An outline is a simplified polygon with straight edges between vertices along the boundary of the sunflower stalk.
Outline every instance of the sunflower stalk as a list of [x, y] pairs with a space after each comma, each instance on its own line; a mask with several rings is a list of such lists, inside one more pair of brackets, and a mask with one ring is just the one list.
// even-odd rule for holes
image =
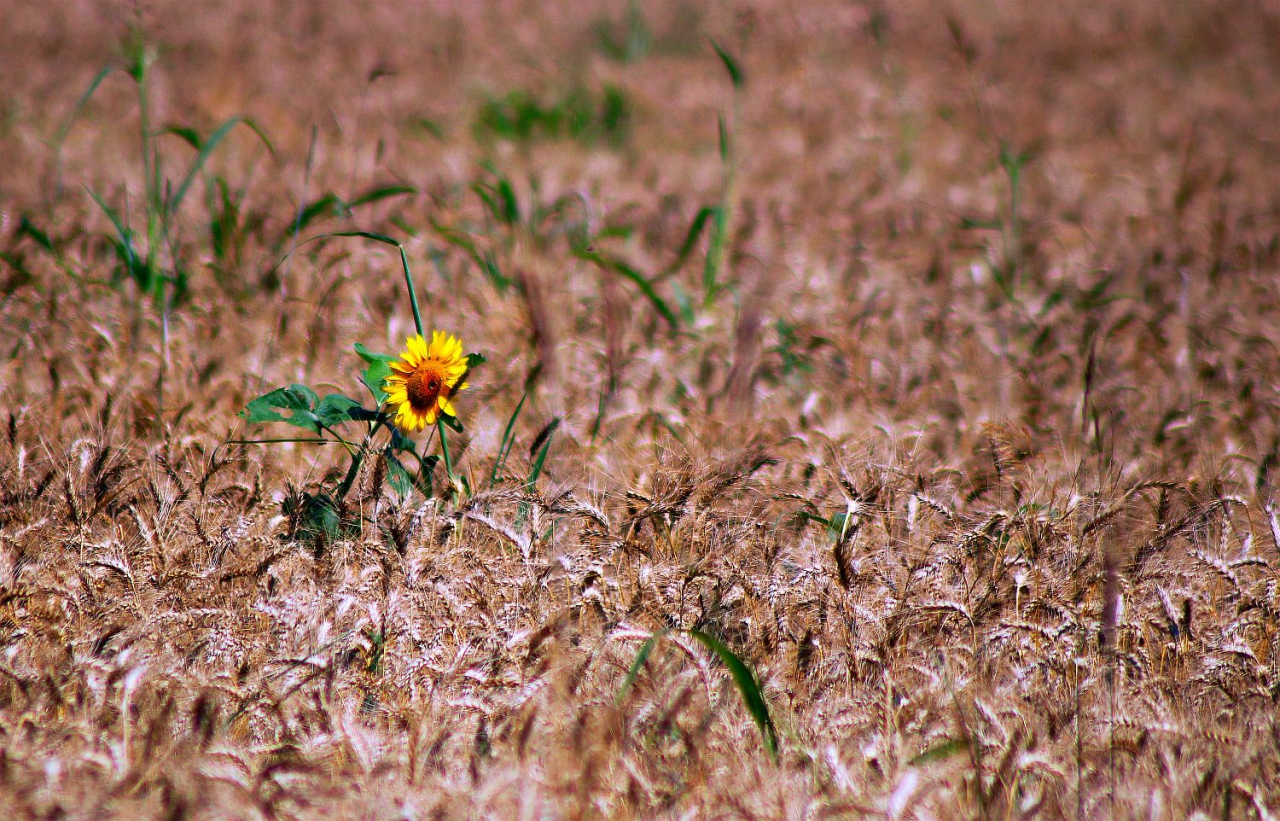
[[437, 419], [436, 425], [440, 436], [441, 451], [446, 470], [446, 474], [449, 479], [455, 502], [457, 498], [457, 484], [454, 473], [452, 460], [449, 449], [446, 428], [443, 417]]

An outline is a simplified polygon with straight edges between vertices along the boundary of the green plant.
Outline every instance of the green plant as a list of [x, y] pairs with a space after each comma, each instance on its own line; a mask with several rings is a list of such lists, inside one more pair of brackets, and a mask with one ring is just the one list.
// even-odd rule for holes
[[[331, 539], [348, 532], [345, 501], [368, 459], [380, 459], [379, 470], [396, 494], [405, 499], [415, 490], [427, 497], [434, 495], [430, 477], [437, 461], [442, 458], [455, 500], [460, 489], [470, 492], [464, 477], [458, 476], [448, 447], [447, 429], [464, 430], [447, 400], [450, 394], [466, 386], [467, 374], [486, 359], [475, 352], [459, 359], [460, 372], [444, 383], [434, 382], [430, 408], [408, 407], [404, 401], [395, 412], [394, 382], [410, 369], [415, 345], [425, 346], [424, 328], [416, 292], [403, 246], [393, 238], [369, 232], [357, 231], [321, 235], [306, 242], [335, 237], [361, 238], [395, 247], [399, 252], [405, 284], [417, 334], [401, 358], [371, 351], [359, 342], [353, 348], [365, 365], [359, 379], [372, 398], [373, 408], [344, 394], [332, 393], [322, 397], [306, 385], [296, 384], [274, 389], [249, 402], [239, 416], [251, 424], [282, 422], [315, 434], [306, 438], [236, 439], [229, 443], [246, 444], [293, 442], [320, 445], [338, 444], [348, 453], [348, 471], [331, 487], [293, 495], [287, 514], [300, 525], [294, 530], [306, 540]], [[441, 457], [423, 455], [409, 434], [416, 428], [412, 421], [423, 416], [440, 436]], [[353, 424], [362, 435], [358, 440], [343, 434]], [[418, 463], [412, 473], [402, 460], [410, 456]], [[431, 348], [420, 348], [434, 355], [438, 333], [432, 336]]]
[[473, 130], [478, 140], [485, 141], [496, 139], [518, 141], [569, 139], [588, 145], [602, 142], [616, 147], [626, 141], [630, 131], [631, 105], [626, 93], [616, 85], [606, 84], [598, 94], [581, 87], [574, 88], [559, 96], [546, 98], [524, 90], [513, 90], [502, 96], [486, 98], [476, 112]]

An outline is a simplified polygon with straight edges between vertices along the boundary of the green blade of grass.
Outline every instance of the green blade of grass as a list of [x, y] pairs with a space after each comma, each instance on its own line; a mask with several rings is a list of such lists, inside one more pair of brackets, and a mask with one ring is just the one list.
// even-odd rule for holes
[[499, 475], [506, 462], [507, 458], [514, 443], [514, 437], [513, 432], [516, 421], [528, 396], [528, 391], [526, 390], [519, 401], [506, 426], [501, 442], [499, 451], [495, 461], [490, 481], [490, 488], [495, 486]]
[[723, 263], [727, 232], [727, 211], [724, 205], [713, 207], [713, 219], [710, 239], [703, 272], [704, 300], [706, 305], [710, 305], [719, 290], [719, 276]]
[[533, 489], [543, 469], [544, 464], [549, 451], [551, 440], [561, 421], [561, 417], [554, 417], [535, 438], [530, 448], [530, 455], [535, 458], [526, 483], [526, 488]]
[[147, 258], [142, 259], [133, 246], [132, 232], [127, 229], [116, 212], [94, 192], [86, 187], [85, 190], [110, 220], [117, 234], [116, 247], [127, 272], [143, 292], [150, 293], [153, 285], [154, 273], [149, 250]]
[[588, 250], [580, 254], [581, 258], [591, 262], [606, 270], [619, 274], [636, 285], [657, 311], [670, 325], [674, 329], [678, 327], [679, 321], [677, 316], [665, 301], [659, 296], [650, 280], [624, 262], [612, 257], [605, 256], [596, 251]]
[[348, 209], [353, 209], [360, 206], [396, 196], [416, 194], [417, 188], [407, 185], [390, 185], [372, 189], [350, 201], [347, 205]]
[[698, 630], [691, 630], [690, 635], [710, 650], [728, 669], [743, 699], [745, 706], [759, 728], [766, 748], [774, 762], [778, 757], [778, 743], [776, 730], [769, 713], [767, 703], [757, 678], [752, 671], [742, 660], [720, 641], [708, 634]]
[[504, 275], [490, 255], [485, 254], [480, 251], [473, 240], [465, 234], [438, 222], [434, 218], [429, 221], [432, 229], [447, 243], [463, 251], [486, 276], [494, 287], [500, 294], [505, 293], [512, 284], [512, 280]]
[[247, 127], [260, 138], [270, 152], [274, 155], [274, 148], [262, 130], [250, 119], [239, 117], [232, 117], [212, 133], [209, 138], [198, 146], [198, 153], [191, 167], [169, 203], [169, 212], [173, 213], [177, 211], [185, 197], [190, 185], [203, 168], [209, 157], [229, 132], [237, 125], [243, 125]]
[[335, 232], [314, 237], [301, 244], [328, 237], [354, 237], [363, 238], [395, 247], [399, 252], [404, 277], [411, 305], [412, 313], [418, 335], [424, 335], [424, 329], [415, 288], [404, 248], [400, 242], [386, 235], [363, 231], [351, 231], [347, 232]]
[[331, 192], [327, 192], [320, 197], [305, 205], [299, 212], [295, 221], [295, 225], [291, 227], [282, 239], [294, 234], [304, 228], [316, 219], [327, 212], [340, 212], [345, 210], [346, 206], [341, 199]]
[[699, 209], [691, 223], [687, 233], [674, 261], [664, 270], [661, 276], [665, 277], [677, 271], [687, 260], [708, 222], [714, 215], [715, 209], [709, 206], [705, 206]]
[[666, 629], [656, 631], [643, 643], [624, 680], [615, 699], [615, 705], [621, 704], [627, 693], [634, 684], [640, 672], [660, 639], [666, 635]]
[[62, 183], [61, 179], [62, 159], [62, 151], [65, 141], [84, 108], [99, 86], [108, 76], [116, 70], [116, 66], [106, 66], [96, 74], [64, 122], [59, 128], [54, 137], [52, 143], [54, 151], [55, 185], [56, 196], [61, 196]]
[[722, 62], [735, 89], [741, 89], [744, 83], [745, 79], [738, 62], [730, 55], [713, 39], [709, 41]]

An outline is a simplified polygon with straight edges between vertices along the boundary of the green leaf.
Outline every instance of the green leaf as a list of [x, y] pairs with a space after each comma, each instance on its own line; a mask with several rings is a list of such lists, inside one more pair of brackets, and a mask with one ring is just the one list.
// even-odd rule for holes
[[228, 133], [238, 124], [242, 124], [251, 129], [274, 155], [274, 149], [270, 141], [254, 122], [246, 118], [234, 117], [226, 121], [202, 143], [198, 145], [198, 154], [191, 167], [170, 202], [169, 209], [171, 213], [177, 211], [193, 181], [203, 168], [209, 157]]
[[969, 744], [959, 739], [948, 739], [942, 741], [929, 749], [922, 752], [910, 760], [909, 765], [915, 766], [950, 757], [966, 750]]
[[394, 492], [403, 500], [410, 496], [414, 487], [413, 477], [403, 466], [393, 452], [390, 446], [383, 454], [387, 467], [387, 478]]
[[314, 413], [320, 423], [328, 427], [353, 419], [352, 413], [354, 409], [364, 410], [360, 403], [343, 395], [334, 393], [327, 395], [315, 406]]
[[361, 343], [356, 342], [353, 348], [357, 353], [366, 363], [371, 364], [377, 362], [389, 363], [397, 360], [396, 356], [378, 353], [370, 351]]
[[28, 217], [24, 216], [20, 220], [19, 226], [17, 232], [17, 236], [29, 236], [42, 248], [51, 253], [56, 253], [56, 249], [53, 243], [47, 234], [30, 221]]
[[526, 389], [517, 405], [506, 426], [501, 442], [499, 451], [495, 461], [491, 475], [490, 488], [495, 485], [514, 443], [513, 428], [527, 398], [528, 394]]
[[438, 222], [433, 218], [430, 222], [432, 229], [448, 244], [462, 250], [485, 275], [499, 293], [504, 293], [513, 284], [513, 280], [503, 274], [491, 254], [481, 252], [475, 243], [467, 234]]
[[441, 460], [439, 456], [432, 455], [419, 459], [419, 470], [416, 479], [416, 486], [426, 499], [433, 497], [433, 472]]
[[483, 355], [479, 353], [470, 353], [466, 355], [466, 365], [468, 370], [472, 369], [478, 365], [483, 364], [487, 362], [487, 358]]
[[696, 323], [696, 316], [691, 300], [678, 283], [673, 281], [672, 285], [675, 296], [676, 304], [679, 309], [681, 317], [687, 325], [691, 326]]
[[160, 134], [171, 134], [178, 137], [189, 144], [193, 148], [199, 152], [203, 141], [198, 132], [193, 128], [176, 125], [170, 125], [161, 130]]
[[356, 343], [354, 347], [355, 351], [368, 366], [361, 375], [361, 379], [372, 395], [375, 403], [380, 406], [386, 401], [387, 394], [382, 389], [383, 381], [392, 374], [388, 363], [396, 361], [397, 357], [369, 351], [362, 343]]
[[745, 705], [760, 730], [765, 746], [771, 757], [776, 761], [778, 757], [778, 743], [776, 730], [769, 713], [767, 703], [758, 680], [750, 668], [735, 654], [715, 637], [698, 630], [691, 630], [690, 635], [710, 650], [728, 669], [743, 699]]
[[117, 236], [112, 242], [125, 272], [130, 276], [144, 293], [150, 293], [155, 282], [156, 272], [149, 257], [142, 256], [135, 249], [132, 242], [133, 234], [121, 221], [116, 211], [109, 206], [94, 192], [86, 187], [87, 192], [109, 219], [115, 229]]
[[552, 437], [561, 422], [561, 417], [554, 417], [535, 438], [530, 447], [530, 454], [534, 461], [526, 483], [528, 488], [533, 489], [542, 471], [549, 449]]
[[417, 188], [407, 185], [391, 185], [375, 188], [358, 196], [347, 204], [348, 209], [353, 209], [359, 206], [395, 196], [417, 194]]
[[[252, 423], [260, 423], [282, 421], [297, 427], [318, 431], [318, 418], [312, 410], [319, 399], [309, 387], [297, 384], [285, 388], [278, 388], [250, 402], [238, 416]], [[292, 412], [288, 417], [278, 413], [276, 409]]]
[[387, 394], [383, 389], [383, 384], [386, 378], [392, 374], [388, 363], [379, 361], [369, 365], [361, 375], [361, 379], [371, 394], [375, 404], [381, 406], [386, 402]]
[[391, 426], [391, 440], [389, 446], [393, 451], [406, 451], [411, 453], [417, 458], [416, 446], [415, 442], [396, 427]]
[[605, 256], [597, 252], [588, 250], [581, 254], [581, 258], [594, 263], [604, 269], [617, 273], [635, 284], [663, 318], [668, 322], [673, 329], [678, 327], [678, 319], [676, 315], [667, 304], [657, 293], [652, 283], [640, 273], [622, 261], [615, 258]]
[[704, 267], [703, 281], [705, 301], [708, 306], [719, 290], [718, 281], [723, 262], [728, 235], [728, 215], [725, 205], [713, 207], [713, 218], [710, 237]]
[[340, 216], [346, 211], [345, 203], [332, 192], [326, 192], [323, 196], [307, 204], [299, 213], [294, 225], [290, 225], [283, 238], [286, 239], [322, 215]]
[[508, 179], [500, 174], [492, 164], [485, 163], [485, 169], [496, 178], [496, 182], [478, 182], [472, 186], [474, 192], [481, 198], [492, 217], [499, 223], [510, 226], [518, 223], [520, 219], [520, 209], [513, 187]]
[[457, 417], [442, 413], [441, 413], [439, 418], [442, 423], [449, 428], [457, 432], [464, 432], [464, 426]]
[[708, 222], [714, 215], [715, 209], [707, 205], [698, 210], [693, 219], [674, 261], [664, 270], [663, 275], [668, 275], [679, 269], [688, 258]]
[[[296, 534], [305, 540], [316, 541], [323, 537], [330, 540], [336, 539], [341, 535], [342, 525], [335, 500], [327, 493], [314, 494], [303, 493], [297, 513], [298, 528]], [[287, 509], [285, 515], [290, 515]]]
[[744, 83], [744, 76], [736, 60], [720, 47], [720, 45], [714, 40], [710, 40], [711, 44], [724, 65], [733, 85], [736, 89], [740, 89]]
[[626, 676], [615, 700], [615, 704], [620, 704], [629, 690], [633, 685], [645, 663], [660, 639], [666, 635], [667, 630], [660, 630], [654, 632], [642, 645]]

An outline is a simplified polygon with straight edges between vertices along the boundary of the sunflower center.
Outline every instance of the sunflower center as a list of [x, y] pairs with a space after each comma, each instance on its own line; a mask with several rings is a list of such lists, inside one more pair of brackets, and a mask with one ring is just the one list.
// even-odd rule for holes
[[437, 401], [445, 386], [445, 378], [444, 369], [434, 362], [426, 361], [405, 378], [405, 390], [410, 405], [417, 413], [425, 413], [436, 406]]

